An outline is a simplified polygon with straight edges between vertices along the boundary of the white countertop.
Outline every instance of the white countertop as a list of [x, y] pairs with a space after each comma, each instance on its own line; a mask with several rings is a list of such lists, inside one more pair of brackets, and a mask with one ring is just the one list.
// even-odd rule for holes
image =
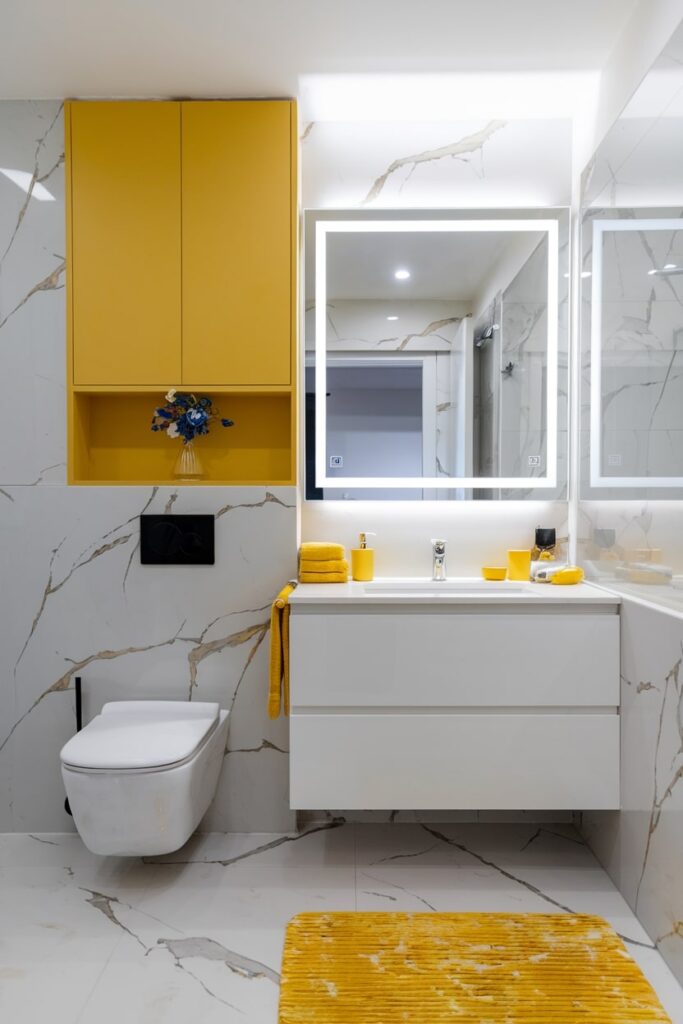
[[[372, 584], [393, 588], [388, 590], [365, 589], [370, 585], [359, 582], [350, 582], [343, 584], [299, 584], [289, 598], [292, 606], [313, 605], [444, 605], [553, 605], [574, 604], [618, 606], [621, 600], [619, 595], [587, 583], [560, 586], [527, 582], [511, 583], [509, 591], [500, 583], [493, 583], [490, 590], [486, 590], [486, 582], [478, 578], [452, 578], [448, 582], [462, 586], [462, 590], [449, 590], [447, 584], [441, 592], [437, 582], [432, 590], [401, 590], [401, 585], [412, 586], [419, 582], [428, 585], [428, 580], [377, 578]], [[468, 583], [472, 583], [472, 590], [465, 589]]]

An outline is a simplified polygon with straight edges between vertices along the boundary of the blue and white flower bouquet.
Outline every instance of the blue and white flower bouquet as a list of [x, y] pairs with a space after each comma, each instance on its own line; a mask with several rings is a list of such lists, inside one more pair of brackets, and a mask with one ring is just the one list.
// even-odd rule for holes
[[165, 431], [169, 438], [182, 438], [183, 444], [187, 445], [199, 436], [209, 434], [209, 423], [218, 421], [224, 427], [234, 426], [233, 420], [222, 417], [214, 407], [211, 398], [204, 396], [198, 397], [190, 393], [178, 392], [173, 388], [165, 396], [166, 404], [155, 409], [151, 427], [151, 431]]

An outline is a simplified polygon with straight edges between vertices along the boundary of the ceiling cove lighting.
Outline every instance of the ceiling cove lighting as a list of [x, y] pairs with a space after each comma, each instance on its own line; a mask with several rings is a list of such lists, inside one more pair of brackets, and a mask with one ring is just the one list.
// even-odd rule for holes
[[19, 170], [6, 168], [0, 168], [0, 174], [2, 174], [20, 188], [23, 192], [40, 201], [55, 201], [56, 197], [51, 194], [40, 182], [36, 181], [31, 173]]
[[411, 272], [404, 268], [400, 268], [395, 271], [394, 275], [395, 279], [400, 280], [408, 280], [411, 276]]

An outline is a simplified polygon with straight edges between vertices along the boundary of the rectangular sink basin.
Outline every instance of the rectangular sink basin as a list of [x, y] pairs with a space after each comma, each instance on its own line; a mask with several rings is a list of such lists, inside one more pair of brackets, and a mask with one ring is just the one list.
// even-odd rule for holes
[[479, 578], [467, 579], [450, 579], [440, 582], [427, 579], [411, 578], [413, 579], [386, 579], [369, 582], [364, 585], [364, 592], [378, 594], [445, 594], [486, 594], [498, 592], [508, 594], [523, 593], [525, 588], [523, 584], [506, 581], [487, 581]]

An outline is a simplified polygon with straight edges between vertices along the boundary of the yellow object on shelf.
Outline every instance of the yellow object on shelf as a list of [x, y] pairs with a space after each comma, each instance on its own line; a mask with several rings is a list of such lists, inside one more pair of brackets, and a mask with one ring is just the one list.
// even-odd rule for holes
[[550, 582], [556, 585], [568, 585], [580, 583], [584, 578], [584, 571], [580, 567], [572, 566], [568, 566], [560, 570], [553, 575]]
[[289, 598], [295, 587], [295, 583], [291, 582], [285, 585], [273, 602], [271, 612], [269, 680], [268, 713], [270, 719], [276, 719], [284, 709], [285, 716], [289, 714]]
[[529, 549], [523, 550], [508, 550], [508, 568], [507, 573], [508, 579], [516, 581], [529, 581], [531, 572], [531, 553]]
[[507, 567], [501, 566], [484, 566], [481, 570], [484, 579], [490, 581], [501, 581], [506, 579], [507, 573]]

